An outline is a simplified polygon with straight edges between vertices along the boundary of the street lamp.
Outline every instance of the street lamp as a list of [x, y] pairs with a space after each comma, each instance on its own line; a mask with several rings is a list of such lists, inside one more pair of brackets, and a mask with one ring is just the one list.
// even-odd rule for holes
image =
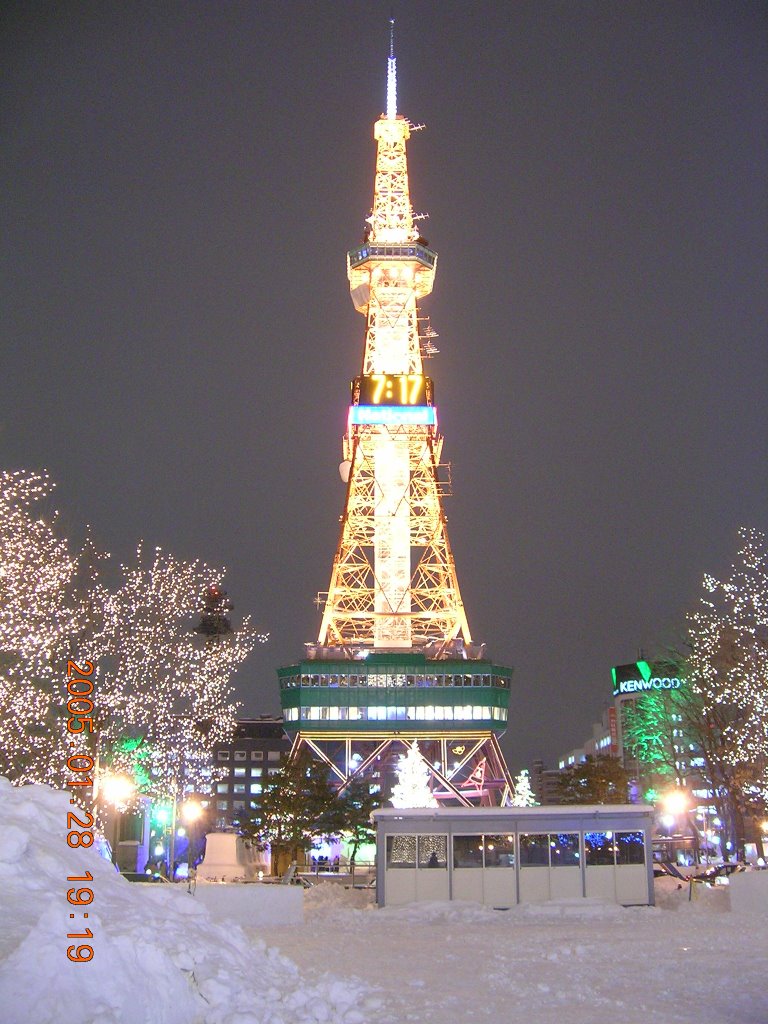
[[188, 881], [191, 885], [193, 863], [192, 846], [192, 825], [200, 818], [203, 813], [203, 808], [197, 800], [189, 799], [182, 804], [181, 809], [181, 816], [187, 825], [187, 875]]
[[660, 801], [665, 813], [662, 818], [662, 822], [666, 828], [671, 828], [675, 829], [678, 817], [684, 816], [690, 807], [688, 793], [684, 790], [672, 790], [662, 795]]
[[122, 814], [127, 808], [137, 788], [133, 780], [124, 775], [105, 774], [102, 778], [99, 797], [104, 803], [112, 805], [113, 811], [107, 816], [110, 824], [108, 841], [110, 845], [113, 864], [117, 862], [118, 824]]
[[685, 813], [689, 806], [687, 793], [683, 790], [674, 790], [669, 792], [662, 797], [662, 804], [667, 813], [675, 818]]

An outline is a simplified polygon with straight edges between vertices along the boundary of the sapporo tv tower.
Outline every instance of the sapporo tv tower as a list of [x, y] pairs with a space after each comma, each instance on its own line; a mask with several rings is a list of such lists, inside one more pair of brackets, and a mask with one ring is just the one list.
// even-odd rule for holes
[[293, 754], [306, 747], [326, 763], [341, 791], [354, 779], [364, 780], [387, 801], [399, 759], [414, 743], [428, 770], [433, 797], [445, 805], [506, 804], [514, 791], [498, 741], [507, 724], [511, 671], [483, 658], [483, 645], [473, 644], [460, 592], [443, 509], [441, 445], [433, 380], [423, 373], [423, 357], [435, 350], [428, 333], [420, 337], [418, 301], [432, 292], [437, 256], [419, 232], [410, 201], [406, 143], [415, 127], [397, 111], [393, 25], [391, 21], [386, 110], [373, 126], [377, 152], [373, 207], [362, 247], [348, 253], [347, 264], [352, 302], [368, 318], [361, 372], [351, 383], [351, 400], [340, 471], [347, 488], [339, 541], [317, 643], [308, 646], [305, 661], [278, 670], [285, 729], [294, 738]]

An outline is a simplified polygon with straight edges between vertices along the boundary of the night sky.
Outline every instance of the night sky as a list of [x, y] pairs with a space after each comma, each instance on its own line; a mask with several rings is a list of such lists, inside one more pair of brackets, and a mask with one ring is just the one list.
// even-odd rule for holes
[[[428, 128], [409, 143], [411, 199], [439, 261], [434, 294], [424, 302], [442, 350], [430, 363], [455, 493], [447, 502], [449, 532], [471, 629], [497, 662], [514, 666], [510, 726], [503, 743], [513, 770], [581, 745], [610, 697], [610, 668], [676, 639], [700, 594], [703, 572], [725, 575], [736, 554], [738, 526], [766, 527], [766, 389], [768, 8], [761, 2], [420, 2], [395, 4], [399, 110]], [[236, 677], [246, 715], [279, 712], [275, 667], [298, 660], [320, 626], [314, 596], [327, 589], [345, 492], [338, 472], [351, 378], [360, 371], [365, 323], [349, 301], [344, 253], [359, 243], [372, 200], [375, 151], [371, 128], [384, 106], [389, 4], [368, 2], [4, 3], [2, 18], [0, 233], [0, 446], [2, 467], [50, 470], [64, 530], [77, 540], [89, 522], [97, 542], [121, 560], [139, 541], [227, 568], [225, 584], [237, 610], [272, 634]]]

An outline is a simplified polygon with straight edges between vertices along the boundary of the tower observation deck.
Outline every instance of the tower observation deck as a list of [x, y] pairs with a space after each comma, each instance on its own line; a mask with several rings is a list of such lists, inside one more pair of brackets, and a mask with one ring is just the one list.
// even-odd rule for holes
[[367, 778], [388, 796], [398, 755], [414, 742], [429, 769], [434, 798], [451, 804], [504, 804], [511, 798], [512, 783], [497, 741], [507, 724], [511, 671], [484, 658], [484, 646], [473, 642], [461, 596], [443, 506], [448, 468], [441, 463], [443, 439], [439, 432], [434, 380], [424, 374], [423, 356], [431, 352], [420, 335], [419, 302], [432, 291], [438, 256], [422, 236], [410, 200], [406, 143], [416, 128], [396, 110], [396, 59], [391, 41], [387, 70], [387, 108], [373, 126], [377, 150], [373, 203], [362, 245], [346, 254], [352, 304], [367, 318], [362, 366], [350, 385], [350, 403], [340, 469], [346, 496], [328, 592], [319, 598], [324, 611], [316, 644], [308, 644], [305, 659], [278, 671], [285, 728], [294, 738], [294, 753], [305, 744], [326, 763], [341, 789], [353, 779]]

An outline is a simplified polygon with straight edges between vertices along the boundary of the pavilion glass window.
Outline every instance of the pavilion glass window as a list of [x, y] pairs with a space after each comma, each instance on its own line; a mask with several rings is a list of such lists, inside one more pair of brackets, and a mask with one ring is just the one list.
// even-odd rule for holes
[[556, 833], [550, 835], [550, 862], [552, 867], [561, 866], [578, 866], [580, 862], [579, 833]]
[[584, 848], [585, 864], [589, 867], [611, 865], [615, 864], [614, 835], [612, 831], [584, 832]]
[[427, 834], [418, 836], [418, 868], [447, 868], [447, 835], [442, 835]]
[[616, 832], [616, 861], [618, 865], [645, 864], [645, 842], [643, 832]]
[[521, 867], [538, 866], [549, 866], [549, 835], [545, 833], [524, 833], [519, 836], [519, 857]]

